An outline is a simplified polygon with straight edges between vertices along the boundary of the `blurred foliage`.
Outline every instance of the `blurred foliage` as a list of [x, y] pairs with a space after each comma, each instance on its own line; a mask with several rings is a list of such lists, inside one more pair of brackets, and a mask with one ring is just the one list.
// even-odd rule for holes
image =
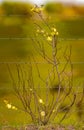
[[73, 6], [73, 9], [80, 15], [84, 16], [84, 6], [83, 5], [81, 6]]
[[[24, 56], [29, 55], [29, 52], [26, 53], [26, 50], [30, 51], [28, 50], [29, 48], [30, 44], [26, 46], [27, 42], [25, 39], [31, 31], [30, 32], [31, 28], [31, 18], [33, 14], [31, 13], [31, 9], [32, 5], [30, 4], [23, 3], [19, 2], [3, 2], [0, 7], [0, 49], [1, 47], [0, 52], [0, 57], [4, 57], [0, 59], [2, 60], [3, 59], [5, 60], [4, 56], [5, 57], [12, 57], [10, 58], [15, 59], [15, 57], [26, 57]], [[27, 47], [28, 49], [26, 49]], [[9, 39], [6, 39], [7, 38]], [[22, 38], [24, 39], [21, 39]]]
[[46, 11], [50, 13], [62, 13], [64, 9], [63, 5], [60, 3], [48, 3], [45, 7]]
[[67, 18], [68, 20], [70, 16], [71, 19], [71, 17], [76, 16], [80, 16], [80, 15], [84, 16], [84, 6], [79, 5], [81, 6], [79, 6], [72, 4], [71, 5], [69, 4], [55, 3], [51, 3], [53, 2], [46, 4], [45, 7], [46, 12], [51, 15], [55, 14], [56, 17], [56, 15], [60, 17], [58, 18], [65, 19]]
[[10, 25], [15, 22], [16, 23], [22, 23], [20, 22], [24, 23], [28, 21], [26, 20], [29, 20], [31, 18], [32, 14], [30, 8], [31, 10], [32, 5], [24, 3], [16, 2], [3, 2], [0, 8], [0, 13], [2, 17], [2, 24], [4, 19], [5, 20], [7, 21], [4, 23], [9, 23]]
[[30, 9], [30, 5], [28, 4], [23, 3], [25, 4], [22, 3], [15, 3], [11, 2], [13, 3], [8, 2], [4, 2], [2, 5], [2, 9], [4, 10], [4, 14], [7, 15], [25, 15], [26, 17], [30, 17], [31, 15]]

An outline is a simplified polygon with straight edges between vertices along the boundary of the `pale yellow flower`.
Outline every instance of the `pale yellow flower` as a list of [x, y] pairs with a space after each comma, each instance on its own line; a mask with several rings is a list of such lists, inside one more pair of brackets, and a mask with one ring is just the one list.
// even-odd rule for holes
[[40, 113], [43, 118], [45, 115], [45, 111], [41, 111], [41, 113]]
[[13, 111], [14, 110], [16, 110], [18, 109], [14, 106], [12, 106]]
[[31, 87], [30, 90], [31, 91], [32, 91]]
[[41, 30], [37, 29], [37, 33], [41, 32], [39, 31]]
[[41, 30], [41, 33], [44, 33], [44, 30]]
[[41, 7], [36, 7], [35, 10], [35, 12], [39, 13], [39, 12], [43, 11], [43, 8]]
[[52, 29], [54, 33], [55, 32], [57, 31], [56, 28], [53, 27]]
[[56, 31], [56, 35], [59, 35], [58, 31], [57, 33]]
[[32, 12], [35, 11], [35, 7], [32, 7], [31, 10]]
[[57, 111], [55, 110], [54, 108], [53, 113]]
[[52, 41], [52, 37], [50, 36], [48, 36], [47, 39], [47, 41]]
[[9, 109], [13, 108], [12, 107], [12, 105], [10, 104], [6, 104], [6, 107]]
[[41, 12], [40, 11], [40, 9], [39, 8], [35, 8], [34, 12], [35, 11], [37, 13]]
[[11, 105], [12, 104], [7, 102], [9, 101], [5, 100], [4, 99], [4, 103], [5, 103], [7, 108], [10, 109], [17, 110], [17, 108], [15, 106]]
[[35, 6], [30, 10], [33, 12], [39, 13], [41, 10], [42, 9]]
[[41, 7], [39, 9], [40, 11], [44, 11], [42, 10], [45, 8]]
[[39, 99], [39, 103], [43, 104], [44, 103], [42, 99]]

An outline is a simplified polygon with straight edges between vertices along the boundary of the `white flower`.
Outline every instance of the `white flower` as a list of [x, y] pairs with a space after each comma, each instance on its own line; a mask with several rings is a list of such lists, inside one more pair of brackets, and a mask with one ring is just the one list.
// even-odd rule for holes
[[45, 115], [45, 111], [41, 111], [41, 113], [40, 113], [43, 118]]

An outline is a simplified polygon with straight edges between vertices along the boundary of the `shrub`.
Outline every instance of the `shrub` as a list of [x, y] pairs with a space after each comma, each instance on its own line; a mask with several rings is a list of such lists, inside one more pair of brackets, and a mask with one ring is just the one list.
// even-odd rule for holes
[[[11, 78], [13, 82], [13, 87], [17, 95], [18, 99], [22, 102], [23, 106], [22, 110], [31, 116], [33, 123], [38, 124], [46, 125], [55, 121], [58, 121], [55, 119], [59, 118], [59, 122], [62, 122], [66, 117], [72, 109], [77, 102], [76, 101], [77, 94], [75, 89], [73, 87], [73, 66], [71, 60], [71, 46], [67, 47], [63, 47], [58, 44], [58, 33], [56, 28], [49, 25], [43, 17], [42, 8], [35, 6], [32, 10], [33, 12], [38, 14], [42, 21], [44, 26], [40, 26], [42, 25], [40, 23], [36, 23], [34, 22], [36, 29], [36, 34], [34, 34], [35, 39], [31, 37], [31, 38], [34, 48], [38, 53], [41, 57], [45, 63], [49, 65], [50, 66], [46, 68], [46, 72], [43, 72], [44, 76], [42, 76], [41, 71], [42, 68], [39, 68], [38, 63], [32, 52], [32, 58], [29, 58], [29, 64], [24, 63], [24, 65], [16, 64], [16, 76], [18, 79], [18, 81], [15, 81], [13, 74], [10, 68], [10, 65], [7, 65]], [[82, 102], [83, 97], [83, 93], [80, 101]], [[42, 92], [42, 88], [46, 91]]]

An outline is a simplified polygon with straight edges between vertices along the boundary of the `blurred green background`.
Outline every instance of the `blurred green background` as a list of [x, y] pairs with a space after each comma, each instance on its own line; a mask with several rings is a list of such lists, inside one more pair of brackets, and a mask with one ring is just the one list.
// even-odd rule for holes
[[[28, 62], [32, 52], [33, 52], [37, 60], [41, 62], [41, 60], [38, 54], [34, 51], [30, 37], [34, 37], [33, 33], [35, 31], [32, 19], [33, 19], [39, 23], [41, 23], [40, 19], [30, 11], [33, 5], [32, 4], [17, 2], [4, 2], [0, 4], [0, 125], [22, 125], [28, 123], [32, 123], [29, 117], [27, 117], [25, 113], [24, 113], [19, 110], [15, 111], [7, 109], [3, 101], [4, 99], [8, 100], [14, 104], [18, 104], [21, 105], [20, 103], [15, 96], [14, 93], [12, 86], [12, 83], [10, 82], [10, 78], [7, 67], [6, 62], [9, 62], [11, 67], [12, 68], [14, 62]], [[58, 40], [59, 44], [65, 47], [65, 45], [72, 45], [72, 60], [74, 68], [74, 84], [80, 85], [81, 81], [83, 81], [84, 79], [84, 8], [83, 6], [71, 5], [65, 5], [61, 3], [49, 3], [44, 6], [44, 15], [48, 19], [46, 19], [48, 23], [52, 26], [55, 25], [59, 33], [59, 37]], [[80, 118], [77, 114], [76, 112], [73, 117], [73, 121], [71, 122], [71, 119], [68, 120], [72, 123], [77, 119], [78, 121]], [[45, 68], [49, 65], [44, 65], [42, 64], [38, 66], [41, 66], [43, 72], [47, 72]], [[13, 73], [16, 70], [12, 69], [12, 70]], [[80, 120], [83, 120], [82, 116]], [[80, 115], [79, 112], [78, 115]]]

